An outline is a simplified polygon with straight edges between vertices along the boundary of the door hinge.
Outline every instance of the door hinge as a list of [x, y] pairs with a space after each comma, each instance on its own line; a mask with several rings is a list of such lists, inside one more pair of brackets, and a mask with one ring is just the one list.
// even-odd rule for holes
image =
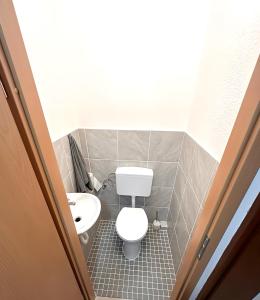
[[0, 77], [0, 86], [2, 89], [5, 97], [7, 100], [7, 94], [4, 86]]
[[198, 252], [198, 255], [197, 256], [199, 260], [201, 259], [210, 241], [210, 238], [206, 235], [200, 248]]

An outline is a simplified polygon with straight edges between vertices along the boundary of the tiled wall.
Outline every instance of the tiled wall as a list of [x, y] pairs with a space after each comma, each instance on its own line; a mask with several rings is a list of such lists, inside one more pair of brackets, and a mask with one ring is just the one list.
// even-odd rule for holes
[[[137, 197], [136, 201], [136, 205], [140, 207], [144, 207], [150, 221], [154, 220], [157, 210], [161, 220], [167, 220], [173, 189], [181, 147], [183, 139], [183, 132], [168, 132], [146, 131], [110, 130], [79, 129], [79, 136], [83, 155], [89, 169], [97, 178], [102, 183], [110, 173], [114, 173], [118, 166], [136, 166], [152, 168], [154, 171], [154, 178], [151, 196], [149, 198]], [[131, 205], [131, 198], [124, 196], [118, 196], [116, 192], [115, 180], [115, 176], [112, 175], [113, 184], [112, 186], [100, 191], [98, 195], [102, 202], [102, 219], [108, 219], [113, 218], [115, 219], [121, 207]]]
[[[81, 149], [89, 171], [92, 172], [101, 183], [112, 173], [114, 173], [118, 166], [136, 166], [152, 168], [154, 172], [154, 176], [151, 196], [149, 198], [137, 197], [136, 201], [136, 205], [140, 207], [144, 207], [150, 221], [154, 220], [157, 211], [158, 211], [160, 220], [167, 220], [172, 196], [173, 190], [183, 139], [184, 132], [135, 131], [121, 130], [106, 130], [81, 129], [72, 132]], [[105, 190], [101, 189], [98, 194], [102, 204], [102, 210], [101, 217], [104, 219], [115, 219], [121, 207], [131, 205], [131, 198], [126, 196], [120, 196], [116, 194], [115, 176], [111, 174], [113, 184], [108, 186]], [[55, 142], [54, 146], [65, 188], [67, 192], [75, 191], [75, 186], [67, 136]]]
[[[70, 148], [68, 138], [67, 136], [64, 136], [53, 143], [53, 146], [60, 172], [66, 192], [76, 192], [74, 173], [71, 156]], [[78, 131], [77, 130], [71, 133], [77, 142], [78, 145], [80, 146]]]
[[[63, 182], [64, 186], [66, 192], [76, 192], [76, 188], [74, 176], [74, 172], [71, 158], [71, 154], [69, 144], [68, 137], [64, 136], [58, 140], [53, 143], [54, 150]], [[86, 260], [88, 256], [96, 233], [98, 225], [98, 221], [88, 232], [89, 237], [89, 241], [87, 245], [82, 247]], [[78, 130], [71, 133], [75, 139], [81, 150], [81, 147]]]
[[200, 212], [203, 207], [205, 198], [210, 187], [218, 166], [217, 161], [213, 158], [188, 135], [185, 133], [175, 182], [173, 195], [168, 218], [168, 230], [173, 256], [176, 274], [178, 270], [188, 242], [191, 237], [196, 220]]
[[[120, 166], [136, 166], [152, 168], [154, 172], [154, 176], [151, 196], [149, 198], [137, 197], [136, 206], [145, 208], [149, 221], [153, 221], [157, 210], [159, 213], [159, 220], [168, 220], [168, 231], [176, 270], [177, 271], [186, 248], [187, 243], [191, 236], [195, 222], [203, 206], [206, 195], [214, 176], [218, 163], [190, 137], [185, 132], [142, 131], [110, 130], [78, 129], [72, 133], [76, 140], [83, 154], [88, 170], [94, 174], [101, 183]], [[101, 219], [115, 219], [122, 206], [131, 206], [131, 197], [116, 195], [115, 174], [110, 175], [112, 184], [107, 186], [105, 190], [101, 189], [98, 194], [102, 204]], [[66, 192], [75, 192], [74, 176], [67, 135], [54, 143], [54, 147]]]

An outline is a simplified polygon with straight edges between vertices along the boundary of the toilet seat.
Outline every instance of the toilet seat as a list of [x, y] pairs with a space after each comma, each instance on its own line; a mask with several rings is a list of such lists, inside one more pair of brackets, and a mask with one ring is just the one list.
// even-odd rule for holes
[[116, 228], [117, 232], [121, 239], [128, 241], [136, 241], [140, 240], [146, 235], [148, 228], [148, 219], [144, 209], [140, 208], [124, 207], [119, 213], [116, 222]]

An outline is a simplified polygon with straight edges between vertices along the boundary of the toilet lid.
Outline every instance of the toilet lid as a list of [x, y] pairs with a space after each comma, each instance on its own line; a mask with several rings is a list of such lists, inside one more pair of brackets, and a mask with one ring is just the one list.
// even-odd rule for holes
[[145, 209], [140, 208], [125, 207], [124, 206], [118, 215], [116, 222], [116, 229], [119, 236], [123, 239], [129, 241], [136, 241], [143, 238], [147, 232], [148, 228], [148, 221], [147, 216], [144, 210]]

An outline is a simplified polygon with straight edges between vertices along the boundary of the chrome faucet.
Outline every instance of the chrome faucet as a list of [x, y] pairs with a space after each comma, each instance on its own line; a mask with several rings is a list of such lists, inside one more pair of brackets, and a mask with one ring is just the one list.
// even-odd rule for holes
[[71, 205], [76, 205], [76, 201], [73, 201], [68, 198], [68, 204]]

